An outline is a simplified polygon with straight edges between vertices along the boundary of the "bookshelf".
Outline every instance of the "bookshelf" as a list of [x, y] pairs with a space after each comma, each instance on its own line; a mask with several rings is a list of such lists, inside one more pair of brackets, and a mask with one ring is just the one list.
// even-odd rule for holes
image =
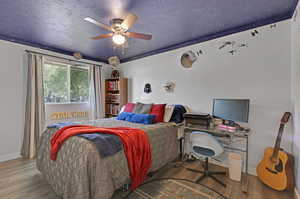
[[112, 78], [110, 79], [106, 79], [105, 82], [105, 116], [108, 117], [113, 117], [117, 116], [119, 112], [123, 105], [125, 105], [128, 101], [128, 79], [126, 78]]

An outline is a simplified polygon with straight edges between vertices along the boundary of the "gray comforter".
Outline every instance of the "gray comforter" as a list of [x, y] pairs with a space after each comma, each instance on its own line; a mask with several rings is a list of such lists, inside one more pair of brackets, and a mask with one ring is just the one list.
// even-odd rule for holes
[[[39, 143], [37, 155], [37, 168], [38, 168], [57, 194], [65, 199], [108, 199], [112, 197], [114, 191], [130, 181], [126, 157], [123, 150], [111, 156], [105, 158], [101, 158], [94, 144], [86, 139], [76, 136], [69, 138], [62, 146], [58, 154], [56, 162], [50, 159], [50, 143], [51, 135], [58, 130], [52, 128], [45, 131], [42, 135]], [[160, 123], [152, 125], [145, 125], [109, 119], [84, 122], [84, 124], [106, 127], [116, 126], [121, 126], [139, 128], [143, 130], [148, 134], [152, 152], [152, 162], [151, 171], [155, 171], [176, 158], [178, 153], [177, 140], [177, 127], [171, 123]]]

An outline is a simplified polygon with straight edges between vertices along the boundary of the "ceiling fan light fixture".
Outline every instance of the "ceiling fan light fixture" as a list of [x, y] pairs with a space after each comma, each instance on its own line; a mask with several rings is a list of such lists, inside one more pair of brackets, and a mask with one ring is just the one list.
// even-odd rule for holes
[[114, 49], [119, 48], [121, 47], [123, 51], [122, 51], [124, 54], [124, 50], [128, 45], [127, 38], [133, 38], [137, 39], [150, 40], [152, 39], [152, 35], [139, 33], [135, 32], [130, 32], [128, 31], [135, 23], [138, 18], [138, 16], [132, 13], [129, 13], [124, 19], [120, 18], [115, 18], [110, 21], [110, 26], [96, 20], [90, 17], [88, 17], [84, 18], [84, 20], [100, 27], [106, 30], [110, 31], [110, 33], [102, 34], [95, 37], [90, 38], [96, 40], [98, 40], [106, 38], [112, 38], [112, 42], [113, 46]]
[[120, 45], [124, 44], [125, 40], [125, 36], [124, 36], [121, 34], [114, 34], [112, 38], [113, 42], [118, 45]]

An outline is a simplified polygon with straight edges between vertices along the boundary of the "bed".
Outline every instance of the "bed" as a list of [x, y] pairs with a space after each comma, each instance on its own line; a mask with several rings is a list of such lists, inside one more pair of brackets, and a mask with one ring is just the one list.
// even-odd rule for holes
[[[131, 181], [130, 180], [126, 157], [124, 151], [122, 150], [113, 155], [103, 158], [99, 154], [94, 144], [88, 140], [81, 137], [75, 136], [68, 139], [62, 146], [58, 154], [56, 162], [50, 159], [50, 144], [51, 136], [58, 130], [55, 128], [48, 128], [41, 136], [38, 147], [37, 154], [37, 168], [52, 187], [56, 194], [64, 199], [110, 199], [115, 191]], [[178, 154], [177, 137], [178, 127], [173, 123], [159, 123], [150, 125], [146, 125], [111, 119], [103, 119], [94, 121], [82, 122], [82, 124], [105, 127], [116, 127], [120, 126], [138, 128], [144, 130], [148, 135], [152, 153], [152, 163], [150, 172], [157, 170], [176, 158]]]

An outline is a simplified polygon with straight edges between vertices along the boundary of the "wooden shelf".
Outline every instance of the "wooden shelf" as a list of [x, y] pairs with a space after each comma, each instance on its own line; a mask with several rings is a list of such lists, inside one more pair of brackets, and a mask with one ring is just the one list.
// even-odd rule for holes
[[125, 105], [128, 101], [128, 79], [126, 78], [111, 78], [105, 80], [105, 113], [106, 117], [117, 116], [117, 115], [124, 104]]
[[119, 92], [121, 90], [108, 90], [108, 92]]
[[111, 104], [121, 104], [118, 102], [106, 102], [104, 103]]
[[119, 115], [117, 114], [111, 114], [107, 113], [106, 115], [115, 116]]

